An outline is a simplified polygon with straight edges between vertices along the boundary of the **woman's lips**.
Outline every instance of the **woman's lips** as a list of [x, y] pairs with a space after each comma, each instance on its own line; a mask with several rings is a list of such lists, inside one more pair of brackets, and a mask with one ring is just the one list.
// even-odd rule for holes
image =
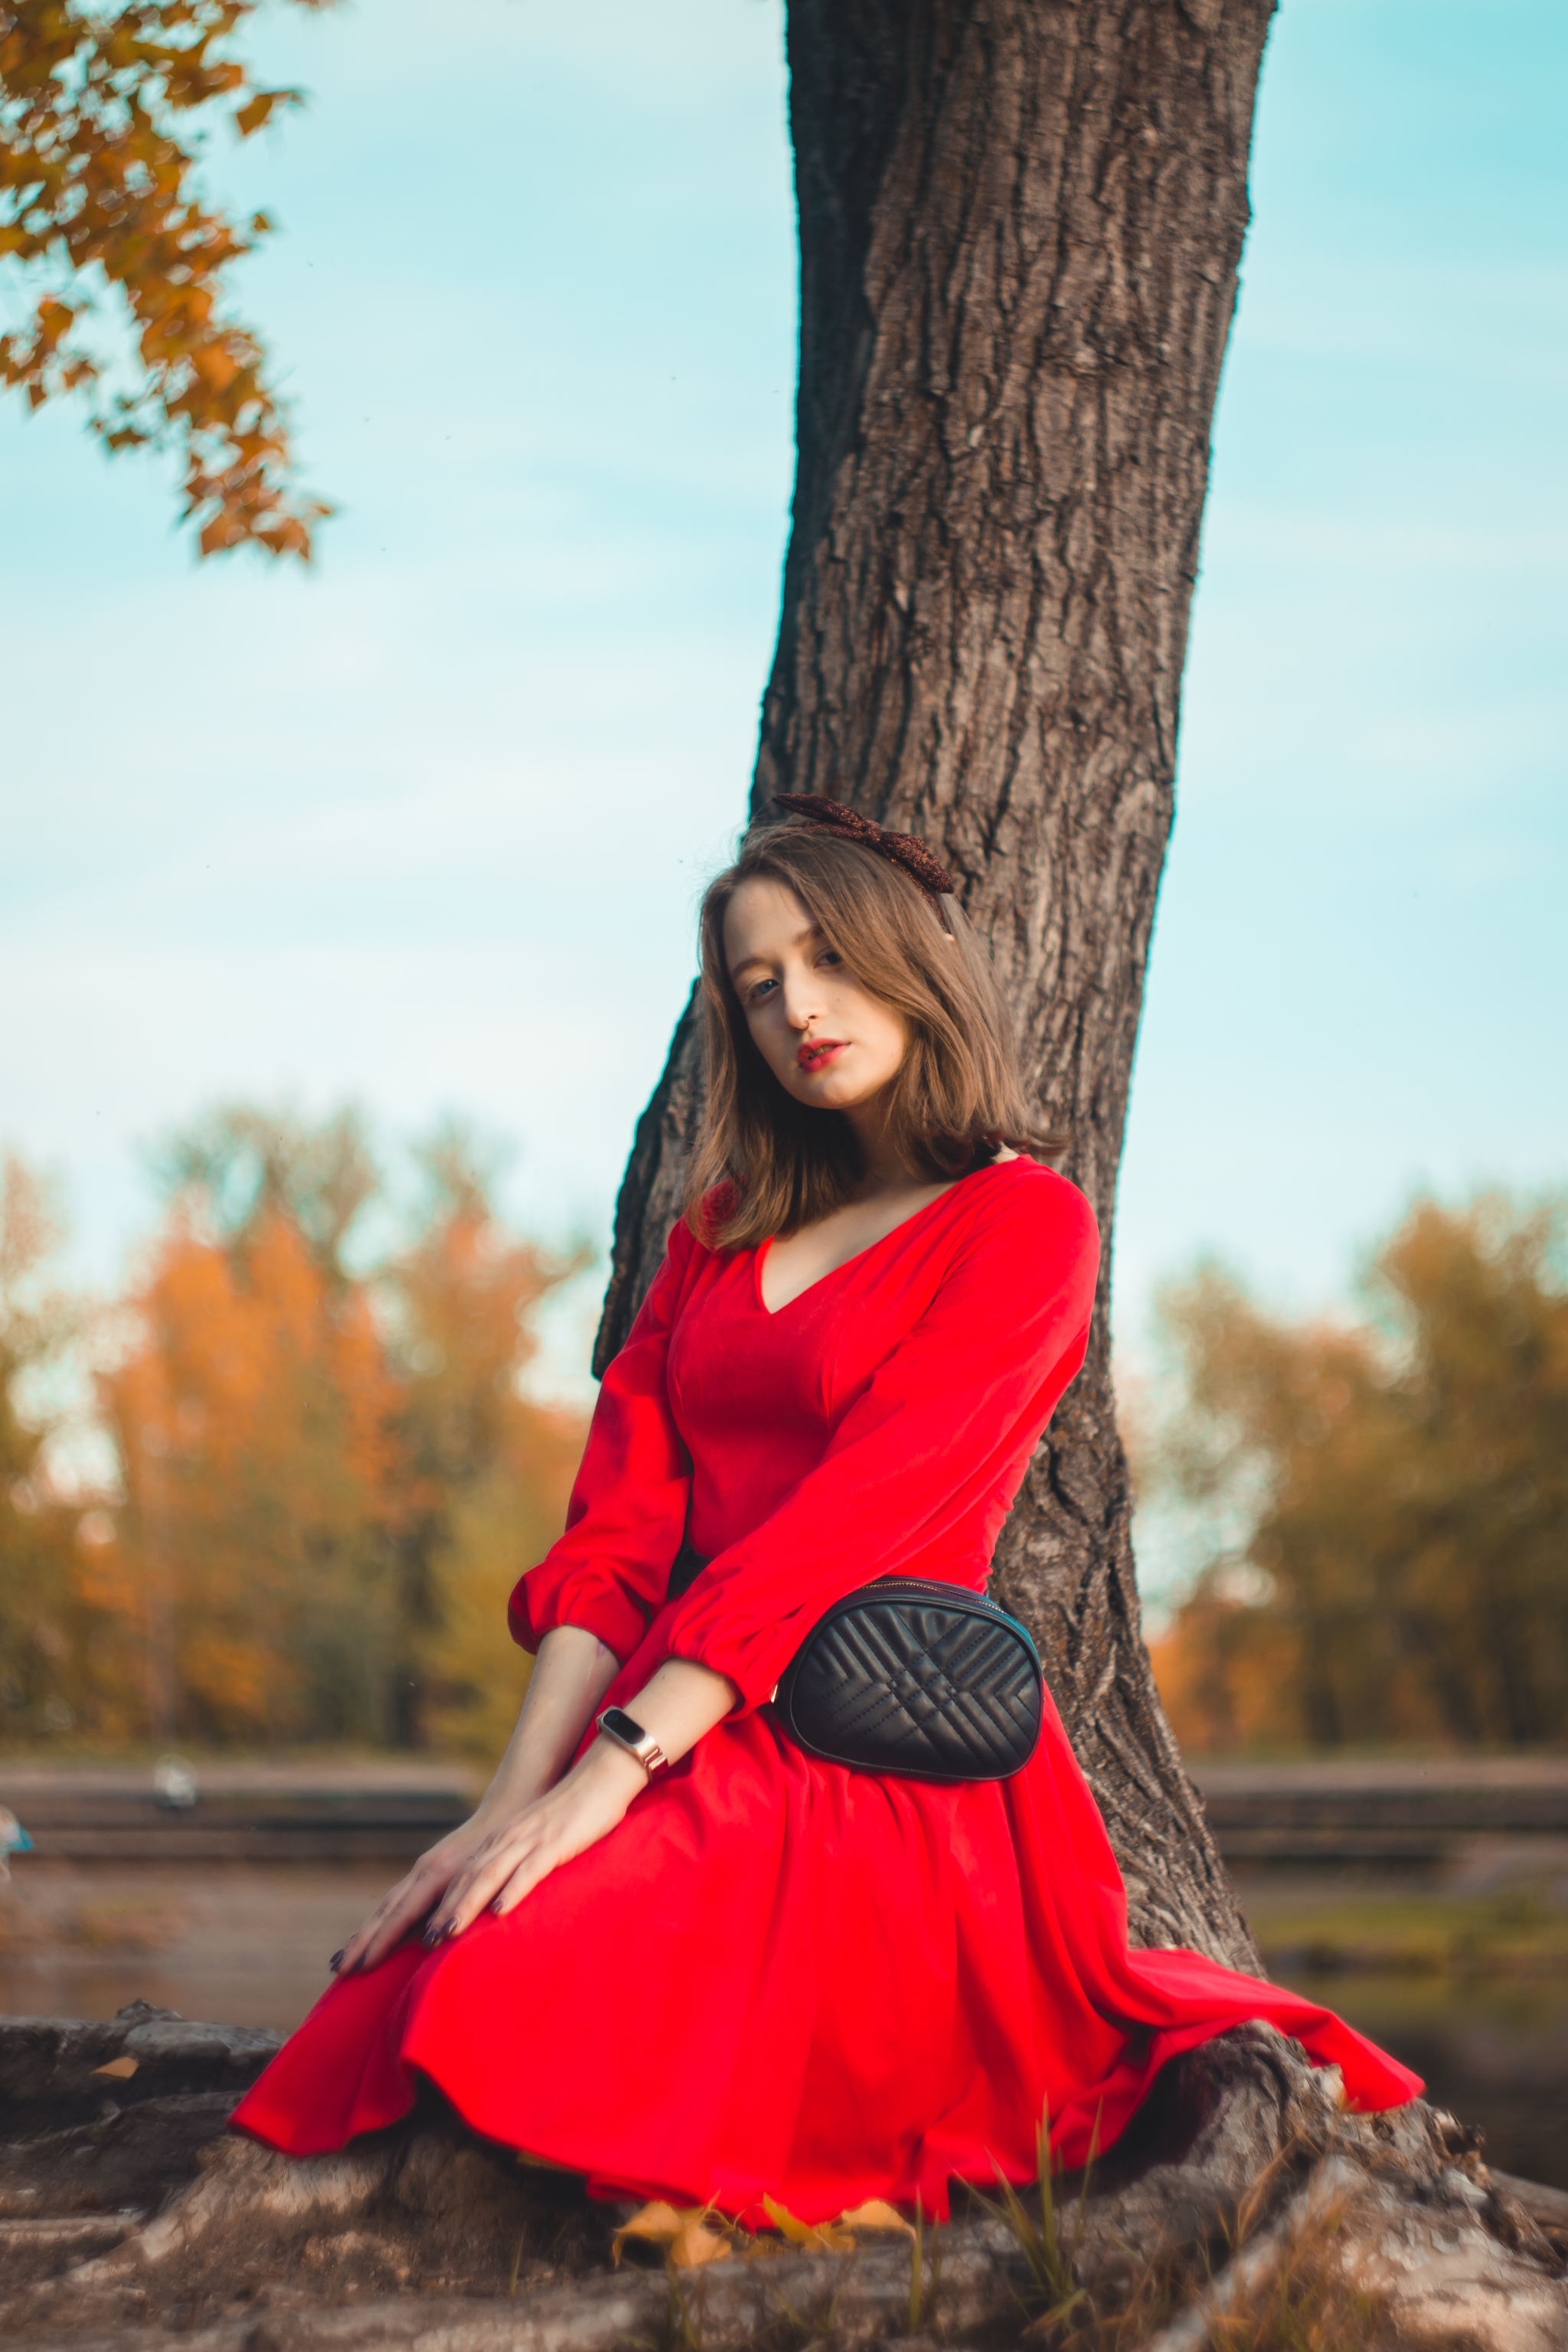
[[797, 1066], [805, 1071], [816, 1072], [826, 1066], [847, 1049], [845, 1042], [829, 1039], [820, 1039], [804, 1044], [797, 1052]]

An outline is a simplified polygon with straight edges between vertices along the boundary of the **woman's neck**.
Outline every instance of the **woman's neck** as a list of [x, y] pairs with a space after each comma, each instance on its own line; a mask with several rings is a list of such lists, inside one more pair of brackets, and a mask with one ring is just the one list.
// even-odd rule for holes
[[886, 1104], [875, 1101], [846, 1113], [855, 1130], [862, 1157], [864, 1175], [857, 1196], [863, 1201], [902, 1191], [922, 1181], [920, 1173], [889, 1139]]

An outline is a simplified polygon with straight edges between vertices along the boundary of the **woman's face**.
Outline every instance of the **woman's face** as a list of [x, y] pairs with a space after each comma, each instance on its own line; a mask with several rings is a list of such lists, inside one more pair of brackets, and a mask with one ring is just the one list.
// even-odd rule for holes
[[868, 992], [847, 969], [798, 897], [781, 882], [759, 877], [742, 882], [729, 900], [723, 921], [723, 947], [729, 972], [755, 1044], [774, 1075], [795, 1098], [814, 1108], [853, 1113], [879, 1097], [897, 1074], [907, 1050], [908, 1034], [902, 1015]]

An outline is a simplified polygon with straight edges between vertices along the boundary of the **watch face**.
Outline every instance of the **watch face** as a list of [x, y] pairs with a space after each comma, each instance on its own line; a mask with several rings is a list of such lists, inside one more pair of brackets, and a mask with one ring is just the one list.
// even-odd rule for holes
[[618, 1708], [606, 1709], [601, 1720], [603, 1727], [614, 1737], [628, 1744], [636, 1745], [643, 1741], [647, 1736], [642, 1727], [626, 1712]]

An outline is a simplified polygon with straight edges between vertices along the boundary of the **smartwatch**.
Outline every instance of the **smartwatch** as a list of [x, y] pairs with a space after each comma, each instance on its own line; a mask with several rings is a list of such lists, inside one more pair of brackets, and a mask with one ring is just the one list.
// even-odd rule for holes
[[633, 1756], [651, 1780], [657, 1771], [668, 1769], [668, 1762], [658, 1742], [625, 1710], [612, 1706], [605, 1710], [596, 1719], [596, 1729]]

